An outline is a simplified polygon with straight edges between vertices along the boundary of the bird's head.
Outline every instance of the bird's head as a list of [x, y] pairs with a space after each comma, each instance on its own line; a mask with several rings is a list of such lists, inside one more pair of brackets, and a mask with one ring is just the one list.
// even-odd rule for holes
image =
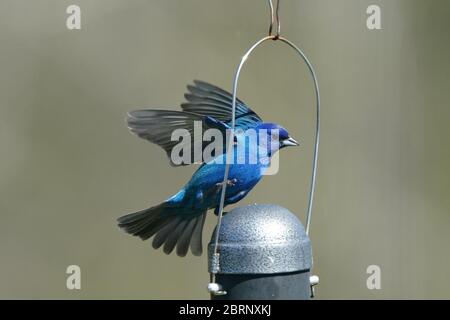
[[271, 143], [271, 147], [272, 151], [276, 151], [285, 147], [294, 146], [299, 146], [299, 143], [289, 135], [288, 131], [283, 127], [275, 123], [261, 123], [256, 129], [260, 132], [267, 132], [267, 141]]

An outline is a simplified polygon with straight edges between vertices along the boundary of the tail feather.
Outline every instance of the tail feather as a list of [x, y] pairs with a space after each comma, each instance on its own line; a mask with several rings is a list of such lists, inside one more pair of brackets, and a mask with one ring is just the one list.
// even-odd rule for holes
[[198, 217], [198, 218], [190, 220], [185, 228], [178, 241], [177, 247], [177, 251], [176, 251], [178, 256], [182, 257], [186, 256], [187, 253], [189, 249], [189, 246], [194, 229], [197, 222], [197, 220], [201, 217]]
[[156, 234], [169, 223], [170, 223], [170, 219], [167, 217], [164, 218], [161, 218], [157, 220], [149, 227], [142, 230], [142, 235], [141, 233], [140, 237], [142, 240], [146, 240], [150, 238]]
[[206, 211], [202, 216], [198, 217], [193, 232], [191, 239], [190, 244], [191, 251], [194, 255], [199, 256], [202, 254], [202, 231], [206, 216]]
[[158, 231], [163, 221], [161, 214], [164, 210], [163, 204], [160, 205], [123, 216], [118, 219], [118, 225], [126, 232], [135, 236], [139, 236], [143, 240], [150, 238], [154, 233]]
[[188, 220], [182, 220], [168, 237], [164, 244], [163, 250], [166, 254], [170, 254], [173, 250], [174, 249], [188, 222]]
[[143, 210], [138, 212], [130, 214], [129, 214], [118, 219], [119, 225], [122, 228], [128, 233], [133, 234], [137, 233], [142, 229], [141, 226], [146, 222], [148, 217], [146, 214], [148, 210]]
[[177, 217], [173, 217], [166, 225], [163, 226], [155, 236], [152, 243], [153, 248], [157, 249], [161, 247], [164, 244], [168, 237], [173, 231], [181, 221], [181, 218]]
[[160, 205], [144, 210], [126, 215], [118, 219], [118, 224], [125, 232], [139, 237], [144, 241], [154, 236], [152, 244], [153, 248], [159, 248], [164, 245], [163, 250], [166, 254], [170, 254], [177, 246], [177, 255], [182, 256], [186, 255], [190, 244], [191, 252], [197, 256], [202, 254], [202, 231], [206, 215], [206, 211], [194, 212], [190, 215], [179, 215], [179, 208], [162, 203]]
[[149, 225], [156, 226], [158, 225], [159, 218], [155, 215], [151, 216], [144, 216], [139, 220], [132, 222], [128, 223], [129, 226], [127, 232], [136, 236], [140, 236], [143, 240], [145, 240], [149, 238], [144, 231], [149, 231]]

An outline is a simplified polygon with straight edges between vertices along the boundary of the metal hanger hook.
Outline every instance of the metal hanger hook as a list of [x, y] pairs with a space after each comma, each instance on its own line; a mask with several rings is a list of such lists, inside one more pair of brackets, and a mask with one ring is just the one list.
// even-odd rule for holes
[[276, 34], [273, 39], [273, 40], [277, 40], [280, 36], [281, 29], [281, 25], [279, 15], [280, 0], [277, 0], [277, 4], [274, 12], [274, 8], [272, 0], [268, 0], [270, 11], [270, 21], [269, 32], [269, 36], [272, 36], [273, 28], [276, 19], [277, 28], [276, 33]]

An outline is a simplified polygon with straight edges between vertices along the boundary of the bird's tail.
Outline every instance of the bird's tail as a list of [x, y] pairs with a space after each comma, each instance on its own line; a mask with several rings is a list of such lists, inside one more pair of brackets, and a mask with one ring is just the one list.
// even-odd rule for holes
[[156, 249], [164, 245], [163, 250], [166, 254], [170, 254], [176, 246], [177, 255], [184, 257], [187, 253], [190, 245], [192, 253], [197, 256], [202, 255], [202, 231], [206, 215], [206, 211], [199, 212], [189, 215], [179, 214], [180, 208], [165, 203], [134, 213], [123, 216], [118, 219], [118, 225], [126, 232], [135, 236], [139, 236], [142, 240], [146, 240], [154, 236], [152, 246]]

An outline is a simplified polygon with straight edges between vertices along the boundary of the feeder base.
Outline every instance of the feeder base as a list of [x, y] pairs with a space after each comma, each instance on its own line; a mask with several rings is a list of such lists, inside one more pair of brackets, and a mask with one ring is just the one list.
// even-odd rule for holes
[[226, 295], [212, 296], [211, 300], [308, 300], [311, 298], [310, 281], [310, 273], [307, 269], [306, 271], [301, 271], [289, 273], [267, 274], [254, 274], [244, 275], [222, 274], [217, 274], [216, 279], [217, 283], [221, 284], [227, 293]]

